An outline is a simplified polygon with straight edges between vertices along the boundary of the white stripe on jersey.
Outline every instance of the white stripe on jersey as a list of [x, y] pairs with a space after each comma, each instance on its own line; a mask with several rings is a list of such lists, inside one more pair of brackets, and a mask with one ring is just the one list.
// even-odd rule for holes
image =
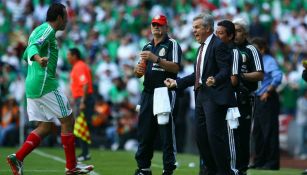
[[[43, 90], [45, 86], [46, 81], [48, 72], [48, 62], [45, 68], [44, 75], [43, 83], [41, 89], [40, 95], [42, 95], [43, 91]], [[50, 43], [48, 43], [48, 60], [50, 56]]]
[[49, 24], [48, 26], [45, 30], [41, 37], [37, 40], [35, 41], [36, 43], [34, 44], [42, 45], [45, 41], [45, 40], [51, 32], [52, 30], [51, 26]]
[[173, 51], [172, 56], [173, 60], [172, 61], [176, 63], [178, 63], [178, 52], [177, 54], [178, 50], [178, 45], [176, 41], [173, 39], [171, 38], [168, 40], [172, 41], [173, 47]]
[[232, 71], [232, 75], [238, 75], [238, 64], [239, 54], [237, 49], [233, 49], [233, 60]]
[[247, 45], [246, 47], [252, 51], [253, 56], [255, 64], [256, 69], [257, 71], [261, 71], [262, 69], [259, 56], [256, 48], [252, 45]]

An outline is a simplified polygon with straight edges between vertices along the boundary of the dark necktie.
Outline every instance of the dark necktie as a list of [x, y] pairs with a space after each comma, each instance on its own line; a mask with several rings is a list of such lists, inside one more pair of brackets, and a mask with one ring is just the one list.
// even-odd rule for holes
[[201, 68], [200, 70], [202, 60], [202, 56], [203, 48], [205, 44], [206, 43], [202, 43], [199, 50], [199, 53], [197, 61], [196, 69], [196, 73], [195, 86], [194, 85], [195, 90], [199, 90], [198, 89], [200, 86], [199, 79], [200, 81], [200, 74], [201, 76], [200, 72]]

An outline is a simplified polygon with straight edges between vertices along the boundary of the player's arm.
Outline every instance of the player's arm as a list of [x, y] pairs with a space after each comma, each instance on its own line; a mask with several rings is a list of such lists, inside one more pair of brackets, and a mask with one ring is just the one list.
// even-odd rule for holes
[[156, 63], [160, 64], [158, 65], [167, 71], [174, 73], [178, 73], [180, 68], [181, 59], [182, 53], [181, 47], [179, 45], [176, 40], [172, 39], [170, 39], [171, 42], [170, 47], [167, 58], [169, 60], [161, 59], [158, 57], [157, 56]]
[[144, 59], [152, 62], [157, 64], [165, 70], [165, 71], [174, 73], [178, 73], [180, 68], [179, 66], [182, 52], [180, 47], [176, 41], [172, 39], [171, 38], [172, 44], [170, 50], [170, 51], [167, 56], [167, 61], [166, 59], [162, 59], [158, 56], [154, 54], [150, 51], [143, 51], [140, 53], [140, 57]]
[[238, 50], [234, 49], [232, 50], [233, 54], [232, 52], [233, 56], [232, 65], [232, 69], [231, 82], [233, 87], [236, 87], [238, 84], [239, 67], [240, 67], [239, 60], [239, 54]]
[[251, 61], [254, 67], [254, 71], [249, 73], [241, 73], [240, 75], [243, 80], [245, 80], [253, 82], [262, 81], [264, 77], [264, 71], [263, 66], [262, 57], [258, 50], [252, 45], [248, 45], [247, 47], [250, 51], [249, 56], [252, 58]]
[[79, 82], [76, 84], [81, 84], [82, 86], [83, 95], [80, 98], [80, 107], [79, 105], [80, 110], [84, 110], [86, 106], [85, 103], [86, 97], [87, 99], [89, 85], [90, 81], [89, 81], [91, 74], [89, 70], [85, 69], [79, 69], [77, 73], [77, 77], [75, 78], [75, 81]]
[[88, 84], [83, 84], [82, 91], [83, 89], [83, 95], [80, 100], [80, 107], [79, 105], [80, 110], [84, 110], [86, 106], [85, 104], [85, 100], [87, 96], [88, 88]]
[[51, 31], [48, 27], [46, 30], [46, 32], [42, 32], [41, 34], [32, 33], [29, 39], [30, 41], [28, 47], [26, 51], [26, 55], [24, 55], [24, 58], [27, 59], [28, 62], [35, 61], [39, 63], [42, 67], [45, 67], [47, 65], [48, 59], [48, 58], [40, 56], [40, 50], [47, 44], [48, 44], [51, 37], [52, 29]]
[[179, 69], [179, 64], [178, 64], [174, 62], [169, 61], [165, 59], [162, 59], [153, 54], [154, 58], [155, 56], [154, 60], [156, 60], [155, 63], [156, 63], [161, 67], [167, 71], [167, 72], [178, 73]]
[[37, 54], [36, 54], [32, 57], [33, 59], [33, 60], [39, 63], [42, 67], [46, 67], [48, 62], [48, 58], [46, 57], [41, 57]]

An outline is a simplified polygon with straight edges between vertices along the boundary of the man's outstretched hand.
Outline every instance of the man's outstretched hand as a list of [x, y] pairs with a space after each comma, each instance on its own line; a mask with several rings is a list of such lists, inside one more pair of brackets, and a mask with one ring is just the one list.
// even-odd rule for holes
[[164, 85], [165, 83], [166, 87], [171, 88], [177, 87], [177, 85], [176, 80], [170, 78], [166, 78], [168, 79], [164, 80]]

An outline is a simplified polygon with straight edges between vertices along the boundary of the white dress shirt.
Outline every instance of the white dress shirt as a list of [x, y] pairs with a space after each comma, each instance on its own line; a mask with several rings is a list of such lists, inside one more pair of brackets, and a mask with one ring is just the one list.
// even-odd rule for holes
[[[203, 46], [202, 56], [201, 60], [202, 58], [200, 69], [200, 76], [199, 83], [202, 84], [202, 76], [203, 70], [204, 60], [207, 48], [212, 38], [213, 34], [212, 34], [208, 37], [207, 38], [204, 43], [205, 43], [204, 48]], [[197, 57], [198, 59], [200, 52], [199, 50]], [[198, 61], [197, 59], [196, 61]], [[197, 66], [197, 63], [196, 64]]]

